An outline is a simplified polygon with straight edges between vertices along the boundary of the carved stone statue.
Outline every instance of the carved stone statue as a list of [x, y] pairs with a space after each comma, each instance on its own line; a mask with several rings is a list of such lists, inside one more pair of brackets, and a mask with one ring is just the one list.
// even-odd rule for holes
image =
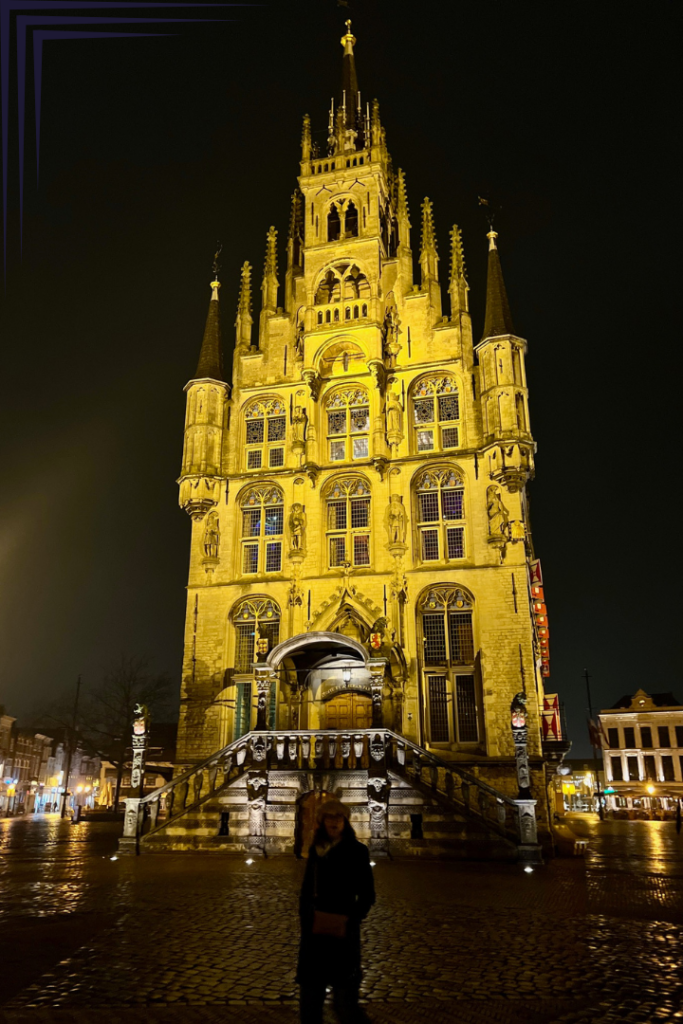
[[306, 439], [306, 428], [308, 417], [305, 409], [301, 406], [295, 406], [292, 418], [292, 442], [294, 446], [303, 447]]
[[489, 485], [487, 489], [487, 512], [489, 520], [489, 534], [492, 541], [496, 540], [504, 542], [508, 539], [508, 529], [509, 513], [504, 505], [501, 497], [500, 490], [496, 485]]
[[400, 322], [397, 310], [394, 306], [388, 306], [385, 312], [385, 317], [383, 326], [384, 354], [388, 368], [393, 368], [396, 364], [396, 358], [402, 347], [398, 341]]
[[387, 438], [389, 445], [393, 447], [398, 445], [403, 439], [403, 410], [397, 395], [392, 392], [388, 392], [386, 400], [386, 412]]
[[303, 548], [306, 525], [306, 516], [302, 503], [294, 503], [291, 508], [289, 521], [291, 540], [291, 547], [293, 551], [301, 551]]
[[220, 535], [219, 520], [218, 515], [214, 511], [207, 516], [203, 544], [206, 558], [217, 559], [219, 556]]
[[392, 494], [390, 498], [390, 502], [385, 513], [385, 526], [389, 539], [389, 544], [404, 544], [406, 535], [406, 514], [401, 495]]

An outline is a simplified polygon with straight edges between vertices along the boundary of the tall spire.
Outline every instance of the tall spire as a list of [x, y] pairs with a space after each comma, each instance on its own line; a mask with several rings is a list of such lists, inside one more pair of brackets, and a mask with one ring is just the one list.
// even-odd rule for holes
[[251, 267], [249, 262], [245, 262], [241, 268], [240, 285], [237, 314], [235, 325], [236, 329], [236, 348], [243, 350], [248, 350], [252, 342], [252, 300]]
[[485, 323], [482, 339], [513, 333], [512, 321], [508, 299], [503, 278], [499, 255], [496, 243], [497, 233], [491, 229], [487, 235], [489, 243], [487, 289]]
[[346, 20], [347, 33], [341, 38], [341, 44], [344, 48], [342, 80], [342, 95], [345, 108], [345, 128], [356, 128], [358, 108], [358, 87], [353, 46], [356, 44], [356, 39], [351, 32], [351, 20]]
[[220, 313], [220, 307], [218, 293], [221, 286], [217, 276], [211, 283], [212, 294], [209, 307], [197, 370], [193, 379], [210, 378], [224, 383]]
[[422, 205], [422, 231], [420, 255], [420, 260], [422, 275], [422, 284], [423, 290], [430, 279], [438, 280], [438, 257], [433, 216], [433, 203], [426, 197]]
[[451, 315], [454, 317], [459, 313], [468, 311], [468, 296], [469, 286], [466, 279], [466, 272], [461, 229], [455, 224], [450, 232], [451, 246], [451, 261], [449, 287], [451, 303]]
[[401, 227], [403, 223], [405, 230], [405, 237], [401, 237], [401, 242], [409, 247], [409, 231], [411, 227], [405, 175], [403, 170], [399, 167], [398, 172], [397, 207], [397, 217], [399, 221], [399, 232], [403, 234]]

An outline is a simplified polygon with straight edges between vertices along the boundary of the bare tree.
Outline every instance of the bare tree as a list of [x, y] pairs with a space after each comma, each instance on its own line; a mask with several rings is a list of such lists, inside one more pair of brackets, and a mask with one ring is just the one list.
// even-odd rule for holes
[[149, 669], [147, 659], [121, 655], [104, 676], [101, 684], [87, 693], [81, 714], [81, 730], [88, 746], [103, 760], [107, 760], [117, 768], [117, 776], [114, 807], [118, 807], [123, 771], [130, 744], [133, 710], [136, 704], [146, 704], [153, 719], [160, 717], [167, 711], [171, 694], [171, 679], [166, 673], [154, 674]]

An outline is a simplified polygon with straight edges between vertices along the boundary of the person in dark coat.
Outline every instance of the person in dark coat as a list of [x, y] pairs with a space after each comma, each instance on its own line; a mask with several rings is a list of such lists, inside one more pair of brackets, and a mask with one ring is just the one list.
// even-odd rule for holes
[[[296, 980], [300, 986], [301, 1024], [322, 1024], [324, 1004], [327, 986], [332, 986], [335, 1011], [343, 1024], [357, 1024], [369, 1020], [357, 1003], [361, 978], [361, 954], [360, 925], [375, 902], [374, 881], [367, 847], [357, 840], [349, 820], [350, 810], [339, 801], [326, 801], [318, 811], [319, 826], [311, 846], [300, 896], [301, 939]], [[319, 932], [330, 926], [340, 932], [336, 935]]]

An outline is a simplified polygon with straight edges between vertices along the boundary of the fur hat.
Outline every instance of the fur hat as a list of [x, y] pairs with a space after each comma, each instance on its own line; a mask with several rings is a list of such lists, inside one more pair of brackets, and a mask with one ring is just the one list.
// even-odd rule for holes
[[319, 808], [316, 815], [318, 823], [322, 823], [323, 819], [326, 815], [343, 815], [348, 821], [350, 818], [350, 808], [338, 800], [326, 800]]

